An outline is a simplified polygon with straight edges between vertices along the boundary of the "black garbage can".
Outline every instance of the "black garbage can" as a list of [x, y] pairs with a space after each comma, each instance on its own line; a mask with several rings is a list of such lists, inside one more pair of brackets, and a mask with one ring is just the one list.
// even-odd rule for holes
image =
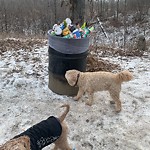
[[78, 39], [67, 39], [60, 37], [50, 35], [50, 30], [48, 33], [49, 49], [48, 47], [49, 60], [49, 64], [48, 68], [49, 74], [49, 89], [50, 89], [54, 92], [61, 95], [67, 95], [71, 96], [76, 95], [78, 91], [78, 87], [72, 87], [70, 86], [65, 78], [65, 74], [67, 70], [74, 69], [76, 69], [82, 71], [86, 71], [86, 59], [88, 54], [89, 40], [88, 38]]

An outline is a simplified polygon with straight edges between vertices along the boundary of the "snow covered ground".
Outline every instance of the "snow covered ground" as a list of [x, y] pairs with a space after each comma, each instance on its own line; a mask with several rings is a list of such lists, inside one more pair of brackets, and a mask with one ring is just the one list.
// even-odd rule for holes
[[[145, 57], [122, 57], [122, 59], [119, 57], [114, 58], [110, 57], [104, 58], [110, 61], [121, 65], [122, 69], [128, 69], [133, 72], [134, 78], [131, 82], [123, 83], [120, 97], [122, 101], [122, 111], [118, 115], [115, 111], [114, 106], [109, 104], [110, 97], [107, 92], [96, 92], [94, 98], [95, 99], [94, 103], [91, 107], [84, 105], [87, 98], [86, 94], [78, 103], [70, 97], [63, 95], [58, 95], [52, 92], [48, 87], [48, 47], [46, 46], [29, 51], [25, 51], [22, 49], [15, 51], [16, 50], [11, 50], [1, 53], [0, 60], [0, 144], [4, 143], [4, 142], [23, 131], [31, 126], [52, 115], [59, 116], [63, 110], [59, 108], [63, 103], [70, 103], [71, 109], [66, 119], [69, 126], [69, 133], [68, 137], [71, 146], [76, 148], [76, 150], [149, 150], [150, 146], [150, 56], [149, 52]], [[47, 150], [54, 145], [49, 146], [44, 149]]]

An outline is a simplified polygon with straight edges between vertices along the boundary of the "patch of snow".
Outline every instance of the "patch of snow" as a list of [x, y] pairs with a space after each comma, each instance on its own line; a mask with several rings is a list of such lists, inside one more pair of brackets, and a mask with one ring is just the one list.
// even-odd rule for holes
[[[0, 61], [0, 144], [4, 143], [4, 142], [42, 120], [48, 118], [50, 115], [59, 116], [63, 110], [58, 107], [65, 103], [70, 103], [71, 109], [66, 119], [69, 126], [69, 134], [68, 136], [70, 145], [78, 150], [92, 150], [90, 149], [99, 150], [149, 150], [150, 142], [150, 68], [150, 54], [147, 58], [131, 57], [125, 57], [121, 59], [120, 57], [108, 58], [110, 57], [104, 58], [110, 61], [119, 63], [123, 70], [128, 69], [133, 73], [134, 79], [128, 83], [123, 83], [120, 97], [122, 102], [122, 111], [118, 115], [115, 111], [114, 106], [109, 104], [110, 98], [108, 92], [99, 92], [95, 93], [94, 98], [95, 99], [94, 104], [90, 107], [85, 105], [85, 102], [88, 96], [84, 96], [79, 102], [74, 101], [72, 97], [64, 95], [59, 95], [51, 91], [48, 87], [48, 46], [38, 49], [34, 49], [28, 53], [22, 50], [19, 50], [19, 54], [11, 50], [2, 54]], [[51, 145], [43, 149], [47, 150], [53, 146]]]

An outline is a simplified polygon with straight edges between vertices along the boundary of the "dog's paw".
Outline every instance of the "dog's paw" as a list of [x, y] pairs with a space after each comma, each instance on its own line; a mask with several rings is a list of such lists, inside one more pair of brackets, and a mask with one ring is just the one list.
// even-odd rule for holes
[[88, 101], [87, 103], [86, 101], [86, 105], [92, 106], [92, 102]]
[[118, 113], [121, 112], [121, 108], [116, 108], [116, 112]]
[[77, 101], [80, 99], [76, 96], [72, 98], [76, 101]]

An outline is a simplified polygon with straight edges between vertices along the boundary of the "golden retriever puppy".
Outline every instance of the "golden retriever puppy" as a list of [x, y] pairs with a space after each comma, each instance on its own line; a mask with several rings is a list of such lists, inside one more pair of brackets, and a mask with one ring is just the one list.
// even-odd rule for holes
[[78, 86], [79, 88], [79, 92], [78, 90], [77, 96], [74, 97], [75, 100], [79, 100], [86, 91], [88, 94], [89, 101], [86, 104], [91, 106], [93, 102], [93, 96], [94, 92], [99, 91], [109, 91], [110, 95], [111, 96], [113, 100], [111, 103], [115, 103], [116, 105], [116, 111], [119, 112], [121, 111], [121, 102], [119, 98], [120, 93], [121, 89], [121, 85], [125, 80], [125, 82], [129, 81], [133, 78], [132, 74], [128, 71], [123, 71], [116, 74], [109, 72], [100, 71], [96, 72], [81, 72], [77, 70], [69, 70], [65, 72], [65, 77], [70, 86]]
[[66, 107], [66, 109], [63, 113], [59, 118], [53, 117], [55, 116], [50, 116], [48, 119], [44, 120], [28, 129], [22, 133], [16, 136], [12, 139], [8, 141], [4, 144], [0, 146], [0, 150], [41, 150], [45, 147], [52, 143], [56, 144], [53, 150], [71, 150], [71, 149], [68, 143], [67, 136], [68, 132], [68, 128], [64, 120], [68, 112], [69, 112], [70, 106], [66, 104], [67, 105], [63, 105], [60, 107]]

